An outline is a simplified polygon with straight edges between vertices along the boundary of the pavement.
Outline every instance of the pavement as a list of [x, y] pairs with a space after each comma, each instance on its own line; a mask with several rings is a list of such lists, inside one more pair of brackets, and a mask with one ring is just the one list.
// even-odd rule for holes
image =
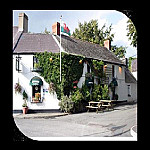
[[58, 112], [51, 112], [49, 113], [34, 113], [26, 114], [18, 113], [14, 113], [13, 116], [15, 118], [24, 119], [28, 119], [41, 118], [45, 118], [45, 119], [57, 117], [62, 116], [68, 115], [68, 113]]

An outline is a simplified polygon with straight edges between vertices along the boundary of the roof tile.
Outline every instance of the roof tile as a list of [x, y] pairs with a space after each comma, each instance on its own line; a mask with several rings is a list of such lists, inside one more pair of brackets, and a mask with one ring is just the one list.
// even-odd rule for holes
[[23, 33], [22, 36], [21, 36], [19, 41], [14, 50], [15, 53], [27, 53], [42, 52], [46, 51], [50, 52], [57, 53], [59, 52], [59, 48], [58, 46], [52, 37], [52, 35], [48, 34], [34, 33], [36, 34]]

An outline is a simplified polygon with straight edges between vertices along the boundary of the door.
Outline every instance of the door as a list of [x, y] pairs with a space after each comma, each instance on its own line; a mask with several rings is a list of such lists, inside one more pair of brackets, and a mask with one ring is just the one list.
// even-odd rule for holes
[[32, 96], [33, 98], [37, 98], [37, 93], [38, 95], [38, 100], [41, 100], [41, 86], [39, 85], [33, 85], [32, 88]]

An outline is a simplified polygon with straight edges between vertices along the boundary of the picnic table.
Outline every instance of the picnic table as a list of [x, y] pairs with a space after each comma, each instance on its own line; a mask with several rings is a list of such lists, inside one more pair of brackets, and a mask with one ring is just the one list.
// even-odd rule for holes
[[101, 100], [99, 101], [103, 104], [100, 106], [105, 107], [109, 110], [110, 108], [114, 110], [114, 105], [116, 104], [112, 103], [116, 101], [117, 100]]
[[96, 111], [97, 113], [100, 108], [101, 110], [101, 106], [102, 102], [98, 101], [100, 102], [91, 101], [87, 103], [89, 103], [89, 105], [85, 107], [89, 108], [88, 109], [88, 113], [89, 111], [89, 109], [96, 109]]
[[98, 110], [103, 110], [103, 108], [107, 108], [109, 111], [110, 108], [114, 110], [114, 106], [113, 102], [117, 101], [115, 100], [101, 100], [97, 102], [93, 101], [88, 102], [89, 104], [89, 105], [85, 107], [88, 109], [87, 111], [89, 112], [89, 109], [96, 109], [97, 114], [98, 112]]

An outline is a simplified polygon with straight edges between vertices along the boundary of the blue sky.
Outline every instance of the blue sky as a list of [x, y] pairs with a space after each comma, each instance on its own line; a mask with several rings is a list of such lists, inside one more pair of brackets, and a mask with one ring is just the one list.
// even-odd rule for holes
[[123, 46], [128, 46], [126, 55], [127, 59], [129, 57], [137, 54], [137, 50], [130, 45], [130, 41], [128, 41], [128, 37], [126, 36], [127, 32], [126, 27], [127, 29], [127, 25], [126, 23], [128, 19], [128, 17], [122, 13], [118, 11], [112, 10], [78, 10], [74, 11], [68, 10], [60, 10], [62, 11], [56, 10], [50, 11], [46, 10], [44, 11], [38, 10], [34, 11], [30, 10], [14, 10], [13, 13], [13, 26], [18, 26], [18, 16], [20, 12], [23, 12], [27, 14], [29, 20], [28, 21], [28, 31], [36, 33], [40, 33], [44, 31], [46, 27], [51, 33], [52, 29], [52, 24], [60, 21], [60, 17], [62, 14], [62, 21], [66, 23], [66, 24], [69, 28], [71, 33], [76, 29], [74, 28], [78, 28], [78, 22], [84, 23], [84, 21], [88, 22], [92, 19], [97, 19], [98, 21], [99, 28], [101, 28], [104, 24], [105, 22], [107, 27], [111, 24], [112, 24], [112, 33], [115, 33], [114, 39], [112, 43], [112, 45]]

